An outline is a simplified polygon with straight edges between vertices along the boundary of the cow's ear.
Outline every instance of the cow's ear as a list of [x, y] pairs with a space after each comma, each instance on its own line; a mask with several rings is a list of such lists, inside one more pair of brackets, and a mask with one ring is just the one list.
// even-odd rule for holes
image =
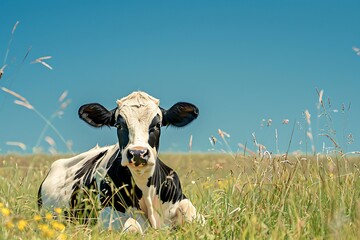
[[185, 126], [191, 122], [198, 117], [199, 113], [199, 109], [194, 105], [190, 103], [182, 102], [178, 102], [169, 109], [168, 110], [162, 109], [163, 117], [162, 124], [163, 126], [167, 126], [172, 125], [172, 126], [181, 127]]
[[91, 104], [86, 104], [80, 107], [78, 111], [79, 117], [83, 120], [90, 125], [94, 127], [113, 126], [114, 126], [115, 122], [115, 114], [116, 108], [111, 111], [107, 110], [106, 108], [101, 105], [97, 103], [89, 103]]

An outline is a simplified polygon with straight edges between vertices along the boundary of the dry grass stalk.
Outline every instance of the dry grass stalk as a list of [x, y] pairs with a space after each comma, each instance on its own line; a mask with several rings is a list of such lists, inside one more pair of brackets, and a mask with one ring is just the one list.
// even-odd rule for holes
[[319, 134], [319, 136], [325, 136], [330, 139], [333, 144], [334, 144], [335, 148], [340, 148], [340, 147], [332, 137], [328, 134]]
[[73, 143], [73, 141], [71, 140], [67, 140], [66, 143], [67, 148], [71, 151], [72, 151]]
[[65, 101], [63, 100], [68, 96], [68, 92], [66, 89], [61, 95], [58, 101], [61, 102]]
[[190, 136], [189, 145], [189, 150], [191, 153], [193, 140], [193, 135]]
[[310, 121], [311, 115], [308, 110], [304, 110], [306, 111], [303, 113], [305, 113], [305, 117], [308, 124], [309, 126], [311, 123], [311, 119]]
[[308, 126], [308, 130], [306, 132], [307, 137], [310, 139], [311, 143], [312, 152], [315, 154], [315, 150], [316, 151], [313, 137], [311, 125], [311, 119], [310, 121], [311, 115], [308, 110], [305, 110], [304, 115], [305, 113], [305, 118], [307, 122]]
[[3, 63], [5, 64], [7, 60], [9, 53], [13, 38], [15, 31], [19, 23], [19, 21], [17, 21], [14, 26], [12, 30], [11, 36], [9, 41], [8, 44], [4, 59], [4, 62]]
[[55, 143], [54, 139], [49, 136], [47, 136], [46, 135], [45, 140], [49, 145], [53, 147], [54, 146], [57, 144]]
[[238, 146], [246, 152], [248, 152], [250, 155], [255, 156], [256, 156], [256, 153], [246, 147], [247, 146], [240, 143], [238, 143]]
[[212, 146], [215, 146], [216, 142], [217, 144], [217, 140], [214, 136], [210, 136], [212, 137], [209, 137], [209, 140]]
[[309, 131], [306, 132], [306, 133], [308, 137], [311, 141], [313, 140], [313, 136], [311, 132]]
[[280, 153], [279, 149], [278, 138], [278, 131], [276, 127], [275, 132], [275, 136], [276, 148], [278, 155]]
[[323, 103], [322, 98], [324, 94], [324, 90], [321, 89], [319, 93], [319, 104], [322, 104]]
[[14, 103], [21, 106], [25, 107], [31, 110], [35, 109], [34, 108], [29, 102], [25, 102], [18, 100], [14, 100]]
[[0, 80], [2, 76], [6, 67], [8, 66], [6, 64], [4, 65], [3, 66], [0, 70]]
[[64, 110], [66, 109], [71, 102], [70, 98], [69, 100], [68, 98], [67, 100], [63, 102], [60, 106], [61, 109]]
[[16, 146], [20, 148], [24, 151], [26, 150], [26, 145], [23, 143], [21, 142], [9, 141], [5, 143], [10, 146]]
[[[26, 98], [17, 93], [6, 88], [2, 87], [1, 89], [11, 95], [21, 100], [15, 100], [14, 103], [25, 107], [31, 110], [32, 110], [46, 123], [46, 127], [48, 126], [52, 128], [53, 130], [59, 137], [66, 146], [68, 146], [64, 138], [61, 134], [49, 120], [45, 117], [34, 107], [28, 102]], [[38, 147], [38, 143], [35, 147], [35, 148]], [[69, 150], [72, 152], [70, 148]]]
[[[14, 100], [14, 103], [21, 106], [25, 107], [31, 110], [35, 109], [34, 108], [29, 102], [26, 98], [15, 92], [4, 87], [1, 88], [1, 89], [11, 95], [17, 98], [19, 98], [16, 100]], [[17, 100], [19, 99], [20, 99], [21, 100]]]
[[258, 150], [258, 155], [261, 157], [263, 157], [264, 151], [267, 149], [266, 146], [261, 144], [257, 142], [255, 134], [256, 133], [252, 133], [253, 141], [254, 144]]
[[14, 97], [18, 98], [24, 102], [28, 102], [26, 98], [15, 92], [4, 87], [1, 88], [1, 89], [9, 94], [14, 96]]
[[353, 51], [357, 54], [356, 55], [360, 56], [360, 48], [353, 46], [355, 47], [352, 47]]
[[17, 27], [19, 23], [19, 21], [17, 21], [14, 26], [12, 30], [12, 36], [14, 34]]
[[29, 54], [32, 49], [32, 47], [30, 46], [27, 51], [24, 57], [23, 56], [22, 65], [24, 63]]
[[286, 125], [289, 124], [289, 119], [283, 119], [282, 124]]
[[53, 147], [51, 147], [47, 150], [49, 151], [51, 155], [57, 155], [58, 154], [57, 150]]
[[220, 130], [222, 129], [218, 129], [218, 133], [221, 137], [222, 138], [224, 139], [225, 137], [230, 138], [230, 134], [226, 133], [227, 132]]
[[51, 66], [47, 63], [44, 61], [43, 60], [51, 59], [53, 57], [51, 56], [46, 56], [38, 58], [32, 62], [30, 63], [32, 64], [36, 63], [40, 63], [46, 67], [51, 70], [53, 70], [52, 66]]
[[[45, 123], [46, 123], [38, 138], [36, 142], [35, 148], [37, 149], [41, 143], [44, 138], [45, 134], [49, 127], [50, 127], [56, 132], [52, 124], [53, 120], [57, 117], [61, 117], [64, 113], [64, 111], [71, 102], [70, 98], [65, 100], [65, 99], [68, 95], [68, 91], [66, 89], [60, 96], [58, 100], [61, 103], [59, 108], [53, 113], [49, 119], [46, 119]], [[72, 152], [72, 142], [67, 141], [62, 137], [58, 131], [57, 130], [57, 134], [70, 152]], [[41, 118], [45, 119], [43, 116]]]
[[256, 132], [252, 133], [253, 141], [254, 144], [257, 148], [258, 145], [255, 134], [255, 133]]

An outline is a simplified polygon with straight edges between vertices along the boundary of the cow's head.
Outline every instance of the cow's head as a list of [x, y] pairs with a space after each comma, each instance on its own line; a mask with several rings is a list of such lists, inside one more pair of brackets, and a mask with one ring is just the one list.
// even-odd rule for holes
[[152, 170], [157, 158], [159, 145], [159, 140], [162, 126], [169, 126], [182, 127], [188, 124], [198, 117], [199, 111], [197, 107], [192, 104], [183, 102], [177, 103], [167, 110], [164, 109], [159, 106], [159, 100], [152, 97], [144, 92], [133, 92], [132, 94], [117, 101], [117, 107], [112, 110], [108, 110], [100, 104], [96, 103], [87, 104], [80, 107], [79, 112], [79, 117], [91, 126], [96, 127], [110, 126], [117, 128], [118, 141], [122, 156], [122, 166], [128, 166], [134, 173], [141, 174]]

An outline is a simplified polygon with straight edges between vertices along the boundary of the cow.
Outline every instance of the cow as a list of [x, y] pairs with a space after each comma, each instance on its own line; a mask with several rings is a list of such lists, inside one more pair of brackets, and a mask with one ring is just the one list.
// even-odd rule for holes
[[[159, 100], [142, 91], [137, 91], [117, 101], [116, 108], [109, 110], [97, 103], [86, 104], [80, 107], [78, 113], [80, 118], [91, 126], [98, 128], [106, 126], [117, 128], [118, 141], [115, 145], [103, 147], [98, 146], [85, 152], [70, 158], [60, 159], [53, 162], [49, 171], [38, 190], [38, 205], [40, 209], [66, 208], [71, 216], [77, 218], [94, 216], [105, 228], [142, 232], [149, 226], [156, 229], [166, 226], [176, 227], [186, 222], [190, 222], [197, 218], [197, 212], [190, 200], [183, 193], [179, 177], [176, 172], [159, 159], [159, 141], [162, 127], [170, 126], [179, 127], [186, 126], [199, 116], [199, 109], [191, 103], [179, 102], [167, 110], [160, 107]], [[100, 212], [92, 215], [88, 213], [96, 208]], [[90, 201], [90, 194], [97, 197]], [[91, 207], [86, 206], [90, 202]]]

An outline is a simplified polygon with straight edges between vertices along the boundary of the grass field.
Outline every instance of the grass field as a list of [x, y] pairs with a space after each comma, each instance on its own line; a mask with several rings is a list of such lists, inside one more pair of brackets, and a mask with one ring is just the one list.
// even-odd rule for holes
[[[261, 158], [240, 155], [234, 156], [227, 154], [164, 154], [159, 157], [179, 173], [185, 193], [192, 201], [200, 213], [205, 216], [206, 222], [204, 226], [196, 223], [188, 224], [176, 230], [167, 229], [149, 230], [140, 238], [149, 239], [358, 239], [360, 231], [360, 157], [347, 155], [289, 156], [287, 161], [281, 157]], [[61, 218], [61, 209], [57, 209], [59, 217], [55, 219], [49, 214], [40, 214], [37, 209], [36, 200], [37, 190], [52, 162], [59, 157], [43, 155], [32, 155], [26, 156], [6, 155], [0, 157], [0, 239], [118, 239], [123, 238], [138, 239], [140, 235], [134, 235], [101, 230], [96, 226], [85, 226], [68, 223]]]

